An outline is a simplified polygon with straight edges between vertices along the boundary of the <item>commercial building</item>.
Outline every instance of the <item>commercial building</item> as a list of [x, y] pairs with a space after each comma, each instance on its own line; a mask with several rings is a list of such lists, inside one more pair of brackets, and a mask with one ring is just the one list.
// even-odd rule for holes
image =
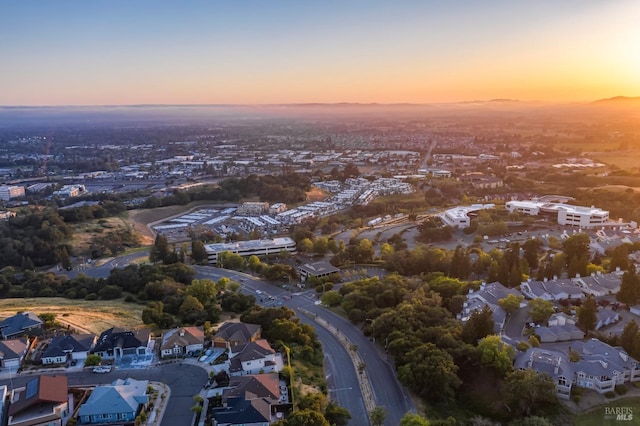
[[609, 212], [593, 206], [589, 207], [577, 206], [560, 203], [554, 203], [542, 201], [530, 200], [522, 201], [509, 201], [504, 205], [511, 213], [518, 212], [534, 216], [547, 216], [556, 220], [558, 224], [562, 225], [577, 226], [583, 228], [587, 228], [600, 227], [615, 224], [609, 220]]
[[238, 215], [260, 215], [269, 212], [269, 203], [265, 202], [246, 202], [238, 207], [237, 212]]
[[25, 195], [25, 188], [20, 186], [12, 186], [2, 185], [0, 188], [0, 200], [7, 201], [13, 198], [24, 197]]
[[75, 185], [65, 185], [59, 190], [53, 192], [53, 194], [64, 198], [72, 198], [84, 194], [86, 190], [85, 186], [81, 184]]
[[257, 240], [243, 241], [232, 243], [218, 243], [204, 245], [208, 256], [209, 263], [216, 264], [218, 259], [219, 254], [227, 251], [242, 256], [263, 256], [271, 254], [277, 254], [284, 250], [291, 253], [296, 252], [296, 245], [295, 241], [288, 237], [280, 238]]
[[496, 206], [493, 204], [474, 204], [470, 206], [461, 206], [450, 209], [441, 214], [440, 217], [446, 225], [456, 228], [465, 228], [470, 226], [470, 214], [479, 210], [487, 209], [491, 209]]

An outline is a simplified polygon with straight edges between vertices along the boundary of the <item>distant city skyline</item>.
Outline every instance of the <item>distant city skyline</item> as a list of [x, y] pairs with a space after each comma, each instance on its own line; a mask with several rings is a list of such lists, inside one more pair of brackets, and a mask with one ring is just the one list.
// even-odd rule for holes
[[98, 2], [36, 0], [0, 3], [0, 105], [251, 104], [308, 103], [420, 103], [453, 102], [502, 98], [559, 102], [578, 102], [618, 96], [640, 96], [640, 1], [565, 0], [511, 1], [504, 0], [402, 1], [397, 2], [370, 0], [308, 2], [291, 0], [273, 1], [132, 1], [117, 0]]

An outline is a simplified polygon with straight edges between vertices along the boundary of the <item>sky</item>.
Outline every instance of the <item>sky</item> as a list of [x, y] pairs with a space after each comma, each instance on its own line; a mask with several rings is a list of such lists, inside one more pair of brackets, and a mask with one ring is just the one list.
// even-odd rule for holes
[[333, 102], [426, 103], [500, 99], [576, 102], [619, 96], [640, 96], [640, 0], [385, 0], [270, 0], [208, 0], [204, 1], [124, 0], [95, 1], [79, 0], [23, 0], [0, 2], [0, 105], [246, 104]]

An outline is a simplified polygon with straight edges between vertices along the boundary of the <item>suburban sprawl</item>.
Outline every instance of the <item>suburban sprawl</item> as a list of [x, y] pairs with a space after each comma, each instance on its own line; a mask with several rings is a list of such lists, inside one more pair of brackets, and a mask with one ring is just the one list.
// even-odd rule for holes
[[126, 107], [103, 110], [65, 108], [55, 118], [36, 108], [0, 110], [0, 367], [1, 425], [203, 425], [350, 426], [632, 424], [640, 410], [640, 377], [640, 169], [625, 158], [639, 153], [640, 131], [637, 118], [614, 99], [580, 105], [545, 107], [505, 100], [435, 106], [403, 105], [290, 105], [286, 107]]

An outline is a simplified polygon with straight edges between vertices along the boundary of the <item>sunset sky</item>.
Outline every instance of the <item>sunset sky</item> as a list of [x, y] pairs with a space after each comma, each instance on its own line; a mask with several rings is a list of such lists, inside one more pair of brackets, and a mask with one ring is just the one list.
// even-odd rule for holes
[[0, 105], [216, 104], [336, 102], [427, 103], [505, 98], [550, 101], [584, 101], [621, 95], [640, 96], [640, 1], [592, 0], [473, 0], [407, 1], [339, 0], [308, 1], [300, 0], [153, 1], [129, 0], [89, 1], [88, 0], [0, 1]]

